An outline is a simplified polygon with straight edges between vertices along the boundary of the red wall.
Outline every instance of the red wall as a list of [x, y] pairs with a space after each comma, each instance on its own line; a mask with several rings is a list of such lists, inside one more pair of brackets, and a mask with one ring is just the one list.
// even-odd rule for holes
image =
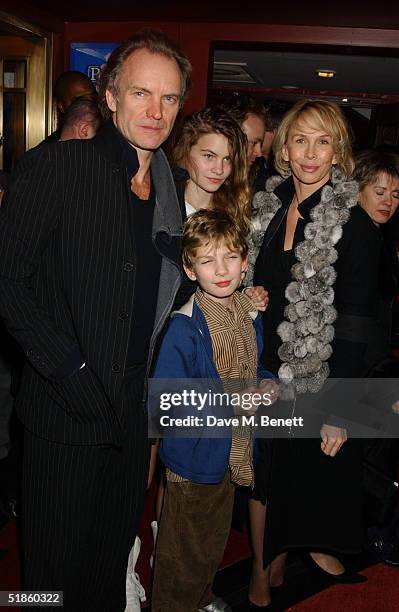
[[213, 23], [153, 22], [94, 22], [66, 23], [64, 35], [65, 49], [65, 70], [69, 65], [69, 46], [71, 42], [117, 42], [122, 41], [141, 28], [150, 26], [160, 28], [177, 41], [188, 56], [193, 66], [193, 90], [185, 108], [186, 113], [204, 107], [207, 92], [210, 43], [217, 41], [278, 43], [318, 44], [389, 48], [398, 46], [399, 34], [397, 30], [353, 28], [255, 24]]
[[[322, 27], [312, 26], [226, 23], [148, 22], [71, 22], [63, 24], [59, 19], [48, 13], [29, 6], [29, 0], [2, 0], [2, 9], [54, 33], [54, 79], [69, 66], [69, 46], [71, 42], [118, 42], [123, 40], [145, 26], [157, 27], [163, 30], [179, 43], [193, 64], [194, 76], [193, 92], [186, 104], [185, 112], [200, 108], [205, 105], [207, 92], [210, 43], [220, 41], [269, 43], [316, 44], [388, 48], [399, 46], [399, 30], [372, 29], [345, 27]], [[63, 50], [63, 65], [61, 58]]]

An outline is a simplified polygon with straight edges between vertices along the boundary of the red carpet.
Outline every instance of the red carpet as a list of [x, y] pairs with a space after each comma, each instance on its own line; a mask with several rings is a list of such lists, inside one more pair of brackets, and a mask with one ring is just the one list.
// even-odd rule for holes
[[[20, 590], [20, 577], [19, 560], [17, 540], [17, 530], [15, 522], [8, 522], [0, 532], [0, 549], [8, 551], [5, 556], [0, 558], [0, 590], [7, 591]], [[1, 607], [1, 611], [19, 612], [21, 608], [13, 607]]]
[[368, 581], [362, 584], [349, 586], [345, 585], [335, 585], [286, 610], [297, 612], [339, 612], [343, 611], [354, 612], [399, 612], [399, 568], [391, 567], [384, 564], [378, 564], [360, 572], [368, 576]]
[[[368, 582], [356, 586], [335, 585], [287, 609], [296, 612], [399, 612], [399, 568], [393, 568], [383, 564], [379, 564], [362, 571], [369, 578]], [[7, 555], [0, 559], [0, 590], [19, 590], [20, 579], [17, 540], [17, 531], [15, 522], [9, 522], [0, 532], [0, 549], [7, 550]], [[136, 569], [147, 592], [147, 600], [149, 599], [151, 575], [149, 564], [149, 559], [152, 549], [152, 538], [150, 523], [154, 515], [154, 505], [155, 487], [149, 491], [146, 498], [145, 509], [140, 530], [140, 536], [142, 540], [142, 549]], [[225, 567], [250, 556], [247, 534], [233, 529], [231, 532], [223, 563]], [[18, 612], [19, 608], [2, 607], [1, 610]], [[235, 584], [230, 586], [234, 590]]]
[[[9, 522], [0, 532], [0, 548], [7, 551], [6, 556], [0, 558], [0, 590], [20, 590], [20, 572], [17, 539], [17, 527], [15, 522]], [[154, 481], [145, 499], [145, 506], [139, 534], [142, 541], [142, 546], [136, 569], [140, 577], [141, 582], [146, 591], [148, 602], [151, 589], [151, 572], [149, 561], [153, 546], [152, 534], [150, 526], [151, 521], [154, 520], [156, 487], [156, 482]], [[248, 539], [246, 532], [233, 529], [230, 535], [223, 562], [223, 568], [238, 561], [249, 557], [250, 553]], [[7, 610], [18, 612], [19, 608], [0, 607], [3, 612]]]

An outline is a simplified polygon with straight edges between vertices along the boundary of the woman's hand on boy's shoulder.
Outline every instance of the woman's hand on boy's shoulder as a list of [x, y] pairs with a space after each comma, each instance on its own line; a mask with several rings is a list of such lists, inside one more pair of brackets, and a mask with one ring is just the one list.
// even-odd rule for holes
[[265, 311], [267, 307], [269, 300], [269, 295], [266, 289], [262, 286], [251, 286], [244, 289], [245, 294], [252, 302], [258, 311]]

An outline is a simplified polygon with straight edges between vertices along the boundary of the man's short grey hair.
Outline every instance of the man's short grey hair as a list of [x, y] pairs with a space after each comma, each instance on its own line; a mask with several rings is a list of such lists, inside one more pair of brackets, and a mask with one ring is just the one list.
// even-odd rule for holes
[[103, 117], [107, 119], [112, 115], [106, 101], [106, 91], [109, 90], [116, 98], [118, 93], [118, 80], [125, 61], [133, 52], [140, 49], [144, 49], [151, 53], [161, 55], [176, 61], [180, 72], [182, 85], [180, 103], [181, 108], [191, 88], [192, 67], [188, 59], [175, 42], [170, 39], [165, 33], [160, 30], [151, 28], [147, 28], [131, 37], [123, 44], [113, 50], [106, 64], [101, 71], [98, 80], [98, 86], [100, 109]]

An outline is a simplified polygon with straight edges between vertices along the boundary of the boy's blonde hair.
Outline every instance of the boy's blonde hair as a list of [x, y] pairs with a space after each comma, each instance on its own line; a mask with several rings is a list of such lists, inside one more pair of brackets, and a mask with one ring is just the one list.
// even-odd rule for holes
[[240, 225], [229, 215], [225, 211], [218, 209], [207, 210], [203, 208], [188, 217], [184, 225], [183, 233], [182, 252], [182, 258], [184, 266], [192, 270], [193, 260], [199, 247], [214, 243], [217, 245], [223, 243], [233, 250], [238, 250], [243, 258], [247, 255], [248, 249], [245, 233]]
[[336, 104], [326, 100], [313, 100], [305, 99], [297, 102], [285, 115], [276, 132], [273, 142], [273, 149], [275, 157], [275, 167], [282, 176], [288, 176], [290, 173], [290, 167], [289, 163], [283, 159], [283, 148], [287, 144], [289, 131], [293, 125], [299, 121], [302, 121], [310, 126], [322, 130], [332, 138], [332, 145], [336, 160], [336, 164], [345, 176], [350, 176], [354, 168], [354, 162], [352, 152], [350, 131], [345, 116], [341, 110]]

